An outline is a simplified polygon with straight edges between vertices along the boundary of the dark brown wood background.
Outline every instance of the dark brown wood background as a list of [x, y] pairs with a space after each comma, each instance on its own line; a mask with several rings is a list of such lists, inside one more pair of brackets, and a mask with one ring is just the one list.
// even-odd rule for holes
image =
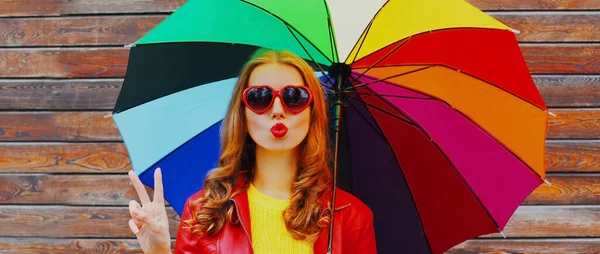
[[[0, 253], [114, 253], [139, 252], [137, 241], [128, 228], [127, 201], [137, 198], [125, 174], [131, 167], [126, 150], [111, 118], [103, 117], [110, 112], [118, 94], [127, 65], [128, 49], [122, 47], [141, 37], [182, 4], [183, 0], [0, 0]], [[496, 234], [469, 241], [454, 248], [452, 252], [473, 253], [525, 253], [600, 252], [600, 0], [468, 0], [521, 33], [518, 37], [529, 68], [546, 103], [557, 116], [550, 119], [545, 163], [552, 186], [544, 185], [537, 189], [515, 213], [505, 231], [507, 240]], [[169, 208], [172, 236], [176, 235], [178, 216]]]

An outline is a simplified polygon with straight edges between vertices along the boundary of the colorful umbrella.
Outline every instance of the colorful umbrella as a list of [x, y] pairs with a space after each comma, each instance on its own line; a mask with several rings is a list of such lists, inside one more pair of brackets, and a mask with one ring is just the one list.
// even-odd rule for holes
[[463, 241], [486, 233], [501, 232], [518, 206], [545, 178], [543, 159], [548, 111], [532, 80], [511, 29], [462, 0], [330, 0], [274, 1], [262, 0], [191, 0], [133, 45], [126, 75], [113, 115], [129, 153], [134, 170], [146, 185], [153, 187], [152, 169], [162, 167], [166, 198], [180, 215], [187, 197], [202, 188], [202, 180], [207, 171], [216, 166], [219, 152], [219, 129], [240, 68], [258, 48], [282, 49], [292, 51], [313, 64], [331, 101], [332, 136], [336, 145], [335, 184], [351, 192], [371, 207], [374, 213], [378, 249], [380, 253], [440, 253]]

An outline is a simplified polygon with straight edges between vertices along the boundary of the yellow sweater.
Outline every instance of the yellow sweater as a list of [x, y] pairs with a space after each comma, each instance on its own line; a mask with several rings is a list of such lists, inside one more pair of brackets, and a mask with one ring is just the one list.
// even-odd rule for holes
[[290, 200], [283, 200], [272, 197], [262, 193], [251, 184], [248, 190], [248, 197], [250, 213], [252, 244], [255, 254], [269, 254], [273, 253], [280, 254], [313, 254], [313, 247], [312, 243], [293, 239], [291, 235], [287, 230], [283, 219], [282, 212], [289, 204]]

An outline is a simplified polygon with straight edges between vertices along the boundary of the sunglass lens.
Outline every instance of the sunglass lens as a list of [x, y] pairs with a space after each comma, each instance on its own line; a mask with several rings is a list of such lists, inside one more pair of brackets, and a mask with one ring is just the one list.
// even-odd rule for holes
[[309, 101], [309, 93], [306, 88], [296, 87], [289, 87], [284, 90], [282, 94], [283, 100], [287, 107], [292, 111], [299, 111], [305, 108]]
[[252, 88], [247, 92], [246, 96], [246, 100], [248, 104], [249, 107], [256, 111], [263, 111], [268, 108], [271, 103], [273, 97], [273, 93], [272, 92], [269, 88], [265, 87], [262, 87], [258, 88]]

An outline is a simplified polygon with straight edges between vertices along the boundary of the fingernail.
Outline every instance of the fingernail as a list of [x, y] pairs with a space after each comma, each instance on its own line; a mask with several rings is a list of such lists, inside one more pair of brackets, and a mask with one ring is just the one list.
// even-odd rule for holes
[[134, 234], [138, 234], [139, 233], [139, 229], [135, 228], [132, 229]]

